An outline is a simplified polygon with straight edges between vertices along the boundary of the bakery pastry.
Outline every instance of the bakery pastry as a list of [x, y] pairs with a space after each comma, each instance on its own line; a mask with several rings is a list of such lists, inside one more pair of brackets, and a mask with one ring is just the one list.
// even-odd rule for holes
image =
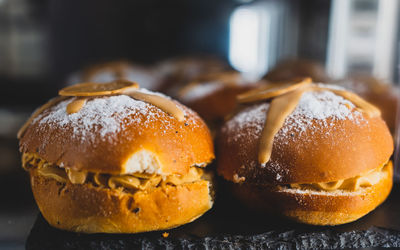
[[180, 101], [195, 111], [208, 123], [210, 127], [215, 128], [224, 120], [224, 118], [234, 110], [236, 106], [236, 97], [240, 94], [261, 85], [261, 81], [253, 81], [245, 79], [239, 72], [233, 71], [227, 71], [223, 72], [205, 74], [198, 77], [192, 82], [184, 87], [179, 91], [178, 98]]
[[382, 114], [382, 118], [384, 119], [393, 135], [395, 133], [396, 125], [396, 121], [397, 111], [399, 103], [399, 96], [400, 96], [398, 88], [391, 84], [378, 79], [372, 76], [364, 75], [353, 75], [346, 79], [340, 80], [336, 83], [356, 93], [368, 101], [375, 105], [381, 110]]
[[88, 233], [133, 233], [172, 228], [193, 221], [213, 206], [211, 175], [203, 168], [214, 159], [213, 145], [209, 130], [201, 118], [192, 110], [162, 94], [139, 88], [135, 83], [120, 80], [108, 83], [85, 83], [68, 87], [61, 90], [59, 96], [51, 100], [35, 112], [18, 134], [22, 156], [22, 165], [30, 174], [32, 190], [39, 208], [45, 219], [54, 227], [70, 231]]
[[316, 82], [326, 82], [330, 80], [323, 66], [319, 63], [315, 61], [307, 59], [289, 59], [291, 60], [286, 60], [279, 63], [267, 73], [264, 77], [264, 79], [273, 82], [290, 81], [296, 78], [310, 77]]
[[218, 160], [217, 171], [227, 182], [235, 196], [246, 205], [265, 212], [275, 213], [299, 222], [317, 225], [336, 225], [354, 221], [373, 210], [386, 199], [392, 187], [392, 173], [393, 169], [390, 159], [393, 149], [393, 141], [388, 128], [380, 115], [379, 109], [354, 94], [334, 85], [313, 84], [309, 78], [298, 82], [266, 86], [240, 95], [238, 100], [245, 106], [230, 118], [222, 127], [218, 139], [217, 154]]
[[158, 90], [161, 85], [161, 80], [160, 75], [157, 74], [157, 71], [150, 67], [132, 63], [124, 60], [118, 60], [116, 61], [112, 61], [94, 64], [84, 68], [84, 69], [71, 75], [67, 80], [67, 85], [72, 85], [83, 82], [93, 82], [97, 83], [108, 82], [115, 80], [123, 79], [135, 82], [139, 82], [142, 88], [145, 88], [151, 90]]
[[170, 59], [160, 62], [156, 67], [157, 71], [161, 78], [161, 92], [166, 93], [171, 96], [176, 97], [181, 88], [188, 84], [195, 79], [203, 74], [207, 74], [221, 72], [230, 69], [229, 65], [224, 61], [217, 57], [204, 55], [196, 55], [192, 56], [183, 56]]

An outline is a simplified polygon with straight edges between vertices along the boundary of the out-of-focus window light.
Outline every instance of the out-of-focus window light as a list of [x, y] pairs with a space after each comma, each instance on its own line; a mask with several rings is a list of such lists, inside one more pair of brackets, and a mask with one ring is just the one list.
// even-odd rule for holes
[[380, 78], [389, 79], [393, 78], [393, 74], [395, 70], [395, 57], [397, 33], [396, 32], [398, 29], [398, 25], [399, 0], [386, 0], [384, 1], [380, 0], [378, 7], [378, 17], [376, 29], [376, 39], [373, 70], [374, 75]]
[[328, 52], [326, 66], [328, 73], [332, 76], [337, 78], [341, 78], [345, 76], [347, 72], [347, 63], [346, 48], [348, 29], [351, 1], [347, 0], [334, 0], [332, 4], [330, 16], [329, 39], [328, 44]]
[[376, 77], [391, 81], [393, 78], [395, 46], [396, 46], [396, 31], [398, 27], [397, 16], [399, 5], [399, 0], [333, 0], [330, 16], [330, 26], [328, 48], [327, 62], [326, 67], [331, 76], [335, 78], [341, 78], [354, 73], [371, 73]]
[[269, 29], [269, 17], [267, 12], [261, 8], [257, 8], [254, 6], [241, 6], [232, 13], [230, 20], [229, 58], [230, 62], [234, 68], [250, 78], [258, 78], [265, 74], [268, 67], [268, 45], [269, 47], [267, 36]]

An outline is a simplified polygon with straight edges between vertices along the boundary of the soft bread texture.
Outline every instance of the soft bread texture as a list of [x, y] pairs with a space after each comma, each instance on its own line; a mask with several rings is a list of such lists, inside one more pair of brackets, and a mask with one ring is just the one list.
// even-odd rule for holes
[[[285, 124], [281, 129], [285, 133], [278, 133], [275, 137], [270, 161], [264, 167], [259, 164], [257, 158], [259, 150], [261, 131], [257, 127], [263, 126], [266, 120], [258, 117], [246, 117], [246, 121], [241, 128], [224, 126], [221, 130], [218, 140], [218, 173], [228, 180], [234, 181], [234, 176], [244, 177], [247, 183], [255, 184], [259, 183], [280, 184], [327, 182], [350, 178], [367, 172], [385, 164], [389, 159], [393, 151], [393, 140], [385, 122], [379, 117], [371, 118], [361, 113], [362, 119], [333, 119], [329, 118], [323, 123], [310, 120], [310, 126], [304, 131], [299, 131]], [[238, 113], [248, 112], [264, 104], [256, 104], [245, 109]], [[243, 136], [236, 136], [238, 134]]]
[[274, 186], [267, 186], [247, 184], [237, 184], [231, 183], [230, 186], [233, 194], [246, 205], [257, 210], [273, 212], [299, 222], [316, 225], [337, 225], [351, 222], [356, 220], [367, 214], [373, 210], [385, 200], [389, 194], [392, 187], [392, 182], [393, 168], [390, 162], [386, 174], [376, 185], [355, 191], [320, 192], [316, 191], [298, 190], [289, 188]]
[[[73, 135], [75, 127], [67, 122], [63, 127], [52, 126], [48, 123], [40, 123], [52, 110], [51, 108], [43, 111], [39, 118], [33, 121], [20, 140], [20, 151], [24, 153], [35, 153], [48, 162], [63, 167], [79, 171], [83, 171], [117, 174], [140, 171], [165, 175], [172, 174], [186, 174], [193, 165], [204, 166], [214, 158], [212, 139], [209, 130], [204, 122], [195, 112], [176, 102], [186, 115], [185, 121], [181, 122], [153, 105], [144, 105], [146, 110], [132, 113], [121, 122], [121, 129], [105, 138], [99, 130], [86, 131], [92, 135], [92, 140], [87, 140]], [[151, 120], [145, 113], [152, 113], [155, 118]], [[86, 106], [92, 101], [88, 100]], [[131, 159], [136, 160], [134, 164]], [[102, 116], [101, 112], [97, 115]]]
[[148, 151], [149, 150], [140, 150], [135, 153], [128, 158], [124, 165], [125, 172], [130, 173], [151, 173], [149, 174], [155, 173], [160, 174], [161, 172], [161, 167], [157, 159], [153, 153]]
[[41, 176], [34, 170], [30, 170], [32, 190], [36, 201], [41, 212], [50, 225], [63, 230], [86, 233], [132, 233], [168, 229], [193, 221], [212, 207], [211, 189], [211, 181], [205, 180], [175, 186], [169, 185], [150, 190], [140, 191], [131, 194], [116, 190], [100, 188], [87, 184], [73, 184], [69, 182], [65, 184], [58, 182], [54, 179]]

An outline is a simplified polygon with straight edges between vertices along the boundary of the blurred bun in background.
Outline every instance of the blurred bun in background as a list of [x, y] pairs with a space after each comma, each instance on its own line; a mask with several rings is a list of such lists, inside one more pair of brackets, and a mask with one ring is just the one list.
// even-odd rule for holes
[[123, 79], [139, 83], [144, 88], [152, 90], [157, 90], [160, 85], [160, 79], [157, 73], [154, 69], [150, 67], [132, 63], [128, 61], [122, 60], [113, 61], [95, 64], [89, 66], [78, 72], [71, 74], [67, 81], [68, 85], [74, 84], [82, 82], [109, 82], [114, 80]]
[[221, 72], [230, 69], [228, 62], [219, 58], [215, 56], [207, 55], [188, 55], [186, 56], [178, 57], [161, 61], [156, 67], [158, 73], [162, 79], [161, 91], [166, 93], [174, 97], [176, 97], [180, 88], [181, 88], [201, 75], [206, 74]]
[[237, 95], [260, 85], [261, 81], [252, 81], [243, 77], [243, 75], [236, 71], [226, 71], [224, 72], [204, 74], [199, 76], [193, 81], [187, 85], [186, 85], [179, 91], [178, 100], [185, 104], [197, 112], [208, 124], [212, 128], [217, 127], [224, 119], [224, 117], [231, 113], [235, 108], [237, 103], [236, 99]]
[[395, 132], [396, 126], [396, 120], [397, 110], [399, 102], [399, 89], [394, 85], [366, 74], [357, 74], [359, 75], [354, 75], [342, 80], [338, 80], [338, 84], [356, 93], [368, 101], [376, 106], [380, 109], [382, 113], [382, 117], [387, 124], [392, 134], [396, 133]]
[[306, 59], [288, 59], [290, 60], [285, 60], [279, 63], [266, 74], [263, 78], [269, 81], [275, 82], [276, 81], [289, 81], [295, 78], [299, 78], [310, 77], [312, 78], [314, 82], [325, 82], [329, 81], [329, 77], [328, 77], [324, 67], [321, 63], [312, 60]]

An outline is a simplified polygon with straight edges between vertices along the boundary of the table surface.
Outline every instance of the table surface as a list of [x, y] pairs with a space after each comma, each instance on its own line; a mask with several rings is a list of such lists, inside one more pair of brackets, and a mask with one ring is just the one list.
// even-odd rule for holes
[[167, 230], [170, 235], [166, 238], [161, 237], [164, 231], [132, 235], [115, 234], [111, 235], [100, 234], [88, 235], [71, 233], [55, 229], [48, 225], [39, 214], [32, 195], [27, 174], [20, 168], [20, 163], [17, 143], [15, 139], [7, 140], [0, 144], [0, 155], [3, 159], [8, 158], [7, 163], [13, 165], [4, 172], [0, 167], [0, 249], [24, 249], [26, 244], [27, 249], [130, 249], [135, 247], [164, 248], [168, 247], [190, 248], [203, 248], [207, 246], [221, 248], [279, 247], [283, 248], [294, 247], [312, 248], [343, 247], [367, 247], [390, 246], [400, 247], [400, 184], [396, 184], [387, 201], [365, 217], [353, 223], [334, 227], [320, 227], [304, 225], [292, 222], [279, 218], [253, 212], [240, 205], [225, 192], [220, 186], [216, 202], [212, 210], [193, 222], [175, 229]]
[[[71, 233], [51, 228], [44, 219], [39, 215], [27, 240], [27, 249], [121, 249], [144, 248], [148, 249], [163, 248], [201, 249], [206, 248], [224, 249], [232, 248], [236, 249], [261, 248], [300, 248], [304, 249], [327, 248], [346, 248], [355, 247], [359, 248], [388, 247], [400, 247], [400, 185], [396, 185], [387, 201], [375, 210], [360, 220], [349, 224], [333, 227], [310, 226], [296, 223], [280, 218], [254, 212], [238, 204], [235, 200], [228, 196], [218, 197], [213, 209], [192, 223], [170, 230], [131, 235], [117, 234], [94, 234], [90, 235]], [[168, 238], [161, 237], [163, 232], [169, 232]]]

